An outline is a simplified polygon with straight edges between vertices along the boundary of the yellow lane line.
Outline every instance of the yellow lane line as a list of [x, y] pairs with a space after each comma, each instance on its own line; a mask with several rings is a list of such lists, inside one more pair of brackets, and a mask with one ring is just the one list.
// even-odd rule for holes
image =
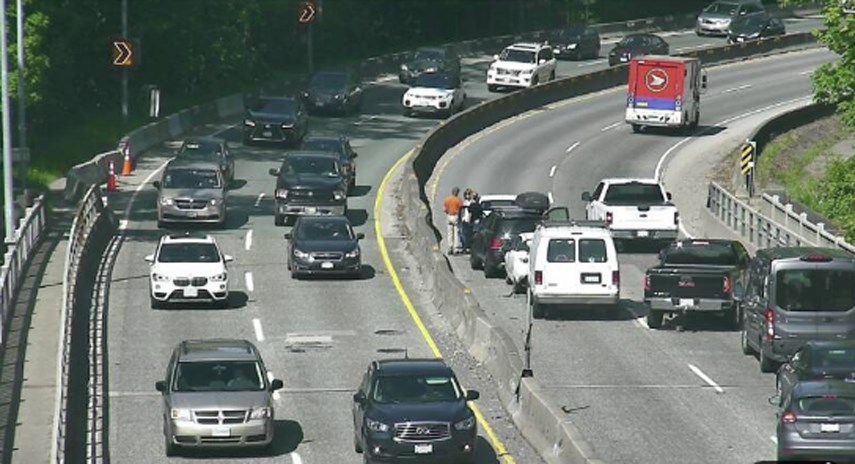
[[[442, 354], [422, 320], [400, 281], [398, 274], [389, 256], [381, 229], [381, 209], [384, 192], [387, 185], [393, 174], [403, 162], [407, 160], [415, 151], [414, 148], [397, 160], [393, 166], [386, 173], [379, 187], [374, 207], [374, 218], [376, 238], [379, 250], [389, 275], [406, 309], [435, 357], [442, 358]], [[515, 464], [515, 461], [480, 411], [476, 404], [470, 403], [472, 409], [480, 427], [487, 435], [497, 455], [502, 457], [505, 464]]]

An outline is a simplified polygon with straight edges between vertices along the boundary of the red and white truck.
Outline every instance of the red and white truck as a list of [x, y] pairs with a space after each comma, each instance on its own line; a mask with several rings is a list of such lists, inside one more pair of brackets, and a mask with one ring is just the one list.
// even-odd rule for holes
[[637, 132], [646, 126], [670, 127], [694, 129], [698, 125], [700, 116], [700, 95], [706, 90], [707, 84], [706, 74], [698, 58], [650, 55], [631, 59], [629, 66], [625, 120]]

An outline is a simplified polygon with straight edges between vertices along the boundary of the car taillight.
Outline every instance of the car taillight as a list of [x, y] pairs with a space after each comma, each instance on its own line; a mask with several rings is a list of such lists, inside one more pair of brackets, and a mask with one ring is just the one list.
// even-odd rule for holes
[[539, 271], [535, 271], [534, 279], [535, 283], [535, 285], [542, 285], [543, 278], [543, 274], [542, 271], [537, 270]]
[[679, 212], [675, 212], [674, 215], [674, 225], [679, 225]]
[[775, 313], [773, 308], [767, 308], [765, 311], [765, 318], [767, 326], [766, 333], [766, 340], [773, 340], [775, 334], [774, 323], [775, 317]]
[[613, 213], [611, 212], [606, 212], [606, 216], [605, 219], [607, 224], [610, 225], [612, 224], [613, 220]]
[[729, 294], [732, 290], [732, 280], [730, 276], [726, 275], [723, 280], [722, 292], [725, 294]]
[[612, 285], [615, 286], [619, 286], [620, 282], [620, 274], [619, 270], [616, 270], [612, 272]]
[[649, 275], [645, 275], [644, 278], [644, 290], [646, 291], [650, 291], [651, 289], [650, 280], [651, 280]]
[[490, 249], [494, 250], [498, 250], [502, 248], [502, 242], [500, 238], [492, 238], [491, 242], [490, 243]]
[[789, 423], [787, 424], [795, 423], [797, 418], [795, 414], [790, 411], [786, 411], [788, 412], [783, 413], [781, 417], [781, 421], [784, 423]]

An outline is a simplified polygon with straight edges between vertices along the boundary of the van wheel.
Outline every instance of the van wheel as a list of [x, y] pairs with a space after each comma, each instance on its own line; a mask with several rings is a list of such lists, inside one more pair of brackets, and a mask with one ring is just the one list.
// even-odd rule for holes
[[649, 328], [654, 329], [659, 329], [662, 324], [664, 313], [663, 311], [657, 311], [650, 309], [646, 318], [647, 324]]
[[771, 359], [766, 355], [766, 351], [761, 347], [759, 354], [760, 368], [761, 372], [766, 373], [772, 373], [776, 372], [778, 367], [777, 362]]
[[533, 302], [531, 303], [532, 315], [533, 319], [543, 319], [546, 315], [546, 311], [544, 306], [545, 305]]
[[748, 333], [743, 320], [740, 340], [741, 338], [741, 350], [744, 355], [752, 355], [756, 354], [755, 350], [751, 346], [748, 340]]
[[168, 457], [173, 457], [178, 455], [178, 450], [176, 445], [172, 442], [168, 436], [164, 436], [164, 443], [165, 455]]

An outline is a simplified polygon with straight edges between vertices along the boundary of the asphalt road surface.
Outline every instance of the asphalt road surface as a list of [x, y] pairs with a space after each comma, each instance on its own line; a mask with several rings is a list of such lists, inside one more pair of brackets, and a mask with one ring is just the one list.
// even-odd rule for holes
[[[761, 374], [756, 360], [741, 354], [738, 331], [730, 331], [719, 318], [673, 321], [670, 329], [650, 331], [643, 319], [643, 272], [654, 264], [656, 254], [637, 250], [620, 255], [622, 313], [615, 320], [592, 312], [567, 313], [534, 322], [532, 360], [534, 374], [557, 406], [561, 407], [594, 448], [598, 457], [609, 463], [751, 462], [775, 457], [775, 409], [766, 401], [774, 392], [774, 374]], [[470, 138], [445, 157], [431, 182], [436, 182], [436, 205], [453, 186], [470, 187], [483, 194], [534, 191], [549, 192], [557, 205], [569, 205], [573, 217], [585, 219], [580, 193], [592, 190], [602, 177], [652, 177], [663, 154], [686, 136], [660, 131], [635, 135], [623, 121], [624, 89], [619, 89], [577, 99], [506, 122]], [[713, 137], [739, 122], [735, 118], [773, 105], [810, 95], [809, 72], [836, 57], [824, 49], [815, 49], [708, 69], [710, 88], [702, 98], [700, 137]], [[471, 271], [467, 256], [454, 256], [454, 270], [492, 318], [504, 326], [521, 347], [524, 336], [527, 308], [525, 295], [509, 296], [510, 288], [502, 279], [485, 279], [481, 271]], [[699, 234], [698, 225], [685, 224]], [[434, 220], [442, 225], [441, 210]]]
[[[281, 160], [282, 149], [241, 147], [238, 120], [201, 128], [199, 134], [222, 136], [233, 143], [236, 159], [237, 187], [230, 192], [228, 228], [213, 232], [224, 252], [236, 257], [230, 268], [232, 307], [226, 310], [185, 308], [157, 311], [149, 309], [146, 256], [152, 253], [161, 231], [155, 227], [155, 191], [149, 183], [157, 178], [156, 171], [170, 156], [177, 140], [151, 151], [141, 160], [133, 177], [120, 180], [121, 192], [110, 196], [110, 205], [120, 216], [125, 236], [113, 270], [108, 309], [109, 454], [116, 463], [164, 463], [160, 397], [154, 389], [154, 381], [162, 379], [171, 349], [182, 339], [222, 337], [247, 338], [258, 345], [269, 369], [286, 383], [277, 400], [275, 457], [255, 457], [238, 454], [216, 462], [271, 462], [285, 459], [296, 464], [361, 462], [351, 447], [350, 397], [370, 359], [400, 355], [405, 347], [411, 357], [432, 355], [386, 273], [375, 239], [373, 209], [379, 182], [396, 160], [412, 148], [437, 121], [429, 119], [411, 119], [401, 116], [400, 99], [404, 90], [390, 74], [367, 87], [365, 111], [357, 117], [311, 119], [312, 131], [348, 133], [359, 155], [356, 194], [349, 200], [350, 218], [366, 237], [362, 245], [366, 272], [361, 280], [292, 281], [285, 269], [284, 227], [274, 227], [271, 213], [274, 179], [266, 172]], [[412, 295], [441, 351], [468, 387], [482, 390], [481, 409], [499, 440], [491, 440], [482, 430], [477, 463], [512, 462], [535, 464], [542, 462], [513, 427], [497, 400], [490, 379], [467, 355], [441, 317], [424, 305], [424, 296]], [[487, 93], [484, 81], [485, 57], [470, 57], [464, 60], [469, 105], [498, 96]], [[723, 39], [698, 38], [689, 32], [667, 36], [673, 50], [721, 43]], [[559, 77], [606, 68], [604, 61], [560, 62]], [[400, 255], [400, 238], [384, 232], [394, 263], [407, 261]], [[818, 20], [802, 20], [791, 24], [791, 31], [816, 27]], [[618, 434], [627, 425], [621, 414], [610, 414]], [[407, 288], [418, 288], [403, 268], [400, 273]], [[512, 459], [498, 456], [504, 446]]]

